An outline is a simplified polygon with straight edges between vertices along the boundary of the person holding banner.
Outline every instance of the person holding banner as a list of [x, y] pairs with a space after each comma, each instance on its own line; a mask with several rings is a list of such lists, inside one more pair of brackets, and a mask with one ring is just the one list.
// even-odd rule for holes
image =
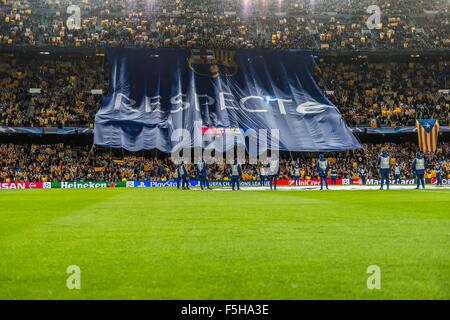
[[270, 159], [265, 162], [265, 178], [267, 182], [268, 180], [270, 185]]
[[269, 170], [270, 190], [277, 190], [277, 180], [279, 172], [279, 162], [278, 158], [272, 158], [270, 161]]
[[323, 190], [323, 186], [325, 183], [326, 189], [327, 190], [329, 190], [328, 185], [328, 179], [329, 165], [327, 159], [321, 154], [319, 157], [316, 168], [319, 174], [320, 182], [320, 186], [321, 186], [320, 190]]
[[442, 182], [442, 176], [444, 160], [440, 160], [436, 167], [436, 177], [437, 181], [436, 186], [438, 186], [438, 187], [443, 185]]
[[237, 159], [235, 159], [233, 164], [230, 166], [231, 178], [232, 190], [234, 191], [237, 186], [237, 190], [240, 190], [240, 178], [242, 173], [241, 168], [241, 167], [238, 163]]
[[182, 189], [187, 190], [189, 190], [189, 180], [190, 178], [188, 170], [184, 162], [181, 162], [181, 166], [182, 180]]
[[199, 175], [200, 184], [201, 190], [204, 190], [205, 188], [210, 189], [209, 183], [207, 177], [208, 176], [207, 167], [205, 162], [203, 158], [199, 164], [198, 162], [197, 168]]
[[362, 166], [360, 170], [360, 178], [363, 185], [366, 185], [367, 177], [367, 171], [366, 166]]
[[389, 177], [391, 169], [390, 165], [390, 156], [388, 152], [386, 151], [382, 151], [382, 153], [378, 159], [377, 164], [378, 165], [380, 169], [381, 183], [380, 190], [383, 190], [384, 182], [386, 182], [387, 190], [389, 190], [389, 182], [390, 184]]
[[182, 184], [182, 162], [176, 166], [174, 177], [175, 177], [177, 189], [181, 189], [180, 188]]
[[331, 177], [332, 185], [336, 185], [337, 183], [337, 170], [333, 167], [331, 171]]
[[401, 181], [401, 169], [399, 163], [397, 162], [394, 169], [394, 182], [395, 184], [399, 184]]
[[422, 184], [422, 188], [425, 189], [425, 181], [424, 176], [426, 168], [426, 162], [423, 156], [420, 152], [418, 152], [416, 158], [413, 162], [413, 171], [416, 176], [417, 181], [417, 185], [416, 189], [420, 189], [420, 184]]
[[259, 175], [260, 179], [260, 186], [264, 186], [264, 184], [266, 180], [267, 175], [267, 171], [264, 163], [261, 162], [260, 165], [260, 171]]
[[298, 163], [298, 162], [295, 163], [294, 172], [294, 176], [293, 174], [295, 183], [296, 186], [300, 185], [300, 181], [301, 175], [300, 171], [301, 171], [300, 167]]

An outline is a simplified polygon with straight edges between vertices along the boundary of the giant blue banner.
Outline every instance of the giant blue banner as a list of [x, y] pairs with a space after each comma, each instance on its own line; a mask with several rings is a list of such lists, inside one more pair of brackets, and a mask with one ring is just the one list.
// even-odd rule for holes
[[[360, 148], [360, 144], [345, 123], [339, 111], [324, 95], [313, 78], [313, 57], [310, 52], [301, 50], [282, 50], [246, 49], [234, 50], [212, 49], [127, 49], [114, 48], [106, 52], [112, 64], [112, 73], [109, 92], [95, 118], [94, 144], [122, 148], [132, 151], [155, 148], [170, 153], [182, 137], [173, 134], [181, 128], [193, 134], [197, 126], [202, 134], [210, 130], [236, 130], [245, 133], [252, 130], [269, 130], [269, 136], [279, 129], [279, 150], [284, 151], [334, 151]], [[194, 146], [196, 142], [185, 139], [182, 143], [184, 147]]]

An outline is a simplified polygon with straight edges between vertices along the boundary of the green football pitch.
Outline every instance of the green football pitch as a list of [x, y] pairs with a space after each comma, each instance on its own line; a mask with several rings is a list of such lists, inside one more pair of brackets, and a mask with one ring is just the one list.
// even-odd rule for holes
[[[179, 191], [171, 189], [118, 189], [0, 191], [0, 299], [450, 299], [450, 190], [336, 191], [323, 192], [311, 191], [244, 191], [236, 192], [214, 191]], [[66, 284], [69, 265], [79, 266], [81, 289], [69, 290]], [[368, 266], [379, 266], [381, 289], [368, 289]]]

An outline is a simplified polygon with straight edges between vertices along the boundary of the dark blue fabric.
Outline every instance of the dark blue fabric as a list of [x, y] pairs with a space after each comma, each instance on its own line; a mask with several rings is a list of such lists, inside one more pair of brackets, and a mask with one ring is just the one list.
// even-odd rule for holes
[[171, 134], [175, 129], [182, 128], [194, 133], [194, 121], [208, 128], [239, 128], [244, 132], [249, 129], [279, 129], [281, 151], [334, 151], [360, 148], [360, 144], [347, 126], [338, 110], [324, 95], [313, 78], [313, 57], [310, 52], [301, 50], [272, 50], [254, 49], [197, 51], [186, 49], [108, 49], [107, 54], [112, 64], [112, 72], [110, 90], [95, 118], [94, 141], [96, 145], [116, 147], [134, 151], [156, 148], [169, 153], [177, 142], [171, 141]]

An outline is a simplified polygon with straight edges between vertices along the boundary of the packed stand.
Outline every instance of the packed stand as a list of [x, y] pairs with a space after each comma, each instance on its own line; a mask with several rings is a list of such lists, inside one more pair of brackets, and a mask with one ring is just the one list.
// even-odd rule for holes
[[321, 61], [316, 66], [316, 79], [323, 90], [328, 93], [330, 100], [338, 107], [350, 126], [367, 126], [376, 127], [385, 126], [389, 127], [414, 126], [417, 119], [438, 119], [441, 125], [450, 126], [450, 96], [448, 90], [450, 86], [450, 66], [449, 61], [417, 62], [372, 62], [362, 61], [340, 62], [329, 62]]
[[[175, 165], [166, 155], [153, 151], [147, 151], [135, 153], [128, 153], [122, 150], [103, 148], [94, 148], [83, 146], [73, 146], [61, 144], [55, 145], [26, 145], [2, 144], [0, 148], [0, 182], [96, 181], [165, 181], [174, 179]], [[332, 168], [336, 170], [339, 178], [353, 179], [359, 177], [361, 168], [366, 168], [369, 178], [378, 178], [379, 174], [376, 162], [382, 150], [390, 151], [392, 164], [399, 163], [402, 171], [402, 177], [409, 178], [413, 177], [411, 165], [417, 151], [417, 145], [408, 143], [399, 145], [391, 144], [372, 144], [364, 145], [362, 150], [335, 153], [331, 153], [326, 155]], [[301, 179], [309, 179], [317, 177], [317, 173], [315, 169], [318, 153], [288, 153], [282, 155], [280, 162], [280, 172], [279, 179], [293, 179], [295, 164], [298, 163], [301, 169]], [[440, 160], [446, 160], [446, 174], [450, 179], [450, 143], [440, 143], [437, 153], [425, 156], [429, 163], [426, 177], [430, 178], [435, 175], [434, 169]], [[226, 165], [208, 164], [209, 179], [216, 181], [225, 181], [229, 179], [229, 172]], [[258, 182], [260, 165], [242, 164], [242, 180]], [[192, 179], [198, 176], [194, 165], [188, 165]]]
[[[44, 59], [40, 57], [17, 57], [5, 54], [1, 56], [0, 68], [0, 125], [7, 126], [47, 127], [52, 126], [92, 126], [94, 117], [99, 107], [102, 98], [102, 94], [93, 94], [91, 90], [107, 90], [109, 70], [105, 71], [102, 59], [91, 57], [74, 58], [68, 57], [62, 60]], [[37, 89], [41, 91], [30, 91], [30, 90]]]
[[[392, 127], [403, 126], [414, 126], [417, 118], [437, 118], [442, 126], [450, 126], [450, 96], [448, 92], [450, 85], [450, 63], [444, 60], [391, 62], [335, 61], [318, 59], [315, 71], [316, 81], [334, 104], [338, 106], [343, 116], [350, 126]], [[68, 57], [61, 59], [34, 57], [17, 57], [13, 55], [0, 55], [0, 126], [64, 127], [93, 127], [94, 117], [101, 104], [102, 94], [93, 94], [91, 90], [100, 89], [104, 94], [108, 88], [109, 68], [104, 57]], [[41, 93], [29, 93], [32, 88], [41, 89]]]
[[[278, 1], [256, 0], [174, 0], [115, 0], [111, 1], [89, 0], [72, 1], [46, 0], [34, 1], [0, 0], [0, 46], [38, 46], [83, 47], [117, 46], [136, 47], [196, 47], [200, 46], [238, 48], [268, 47], [275, 48], [344, 49], [429, 49], [450, 47], [450, 22], [449, 5], [446, 0], [403, 0], [347, 0], [288, 0]], [[368, 18], [367, 7], [374, 4], [379, 5], [382, 13], [381, 25], [371, 30], [365, 25]], [[68, 30], [67, 19], [72, 15], [66, 10], [73, 3], [80, 7], [80, 27]]]

